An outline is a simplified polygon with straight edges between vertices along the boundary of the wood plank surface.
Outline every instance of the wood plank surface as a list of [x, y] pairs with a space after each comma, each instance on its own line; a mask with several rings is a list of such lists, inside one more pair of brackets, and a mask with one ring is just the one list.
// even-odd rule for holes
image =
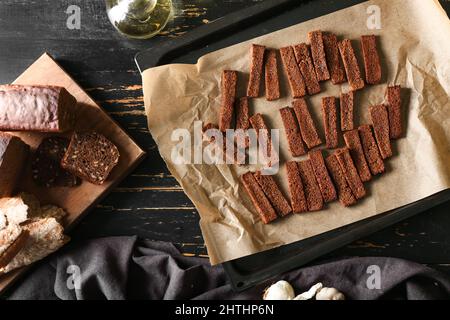
[[[185, 255], [203, 256], [207, 254], [198, 224], [199, 218], [195, 209], [173, 177], [168, 172], [148, 131], [144, 110], [140, 76], [133, 60], [134, 55], [141, 50], [173, 40], [198, 26], [206, 24], [227, 14], [262, 1], [236, 0], [212, 0], [174, 1], [175, 9], [174, 17], [161, 35], [149, 40], [128, 40], [117, 33], [107, 19], [103, 0], [63, 0], [59, 1], [1, 0], [0, 8], [0, 82], [5, 83], [11, 82], [29, 65], [46, 50], [53, 55], [62, 66], [147, 153], [147, 157], [135, 171], [118, 186], [70, 233], [74, 241], [97, 237], [123, 235], [137, 235], [147, 239], [174, 242]], [[450, 234], [448, 230], [450, 223], [449, 202], [377, 233], [327, 255], [324, 259], [352, 256], [391, 256], [409, 259], [439, 267], [450, 274]], [[81, 30], [66, 29], [66, 9], [71, 3], [81, 7]], [[440, 1], [447, 9], [450, 5], [449, 1]]]

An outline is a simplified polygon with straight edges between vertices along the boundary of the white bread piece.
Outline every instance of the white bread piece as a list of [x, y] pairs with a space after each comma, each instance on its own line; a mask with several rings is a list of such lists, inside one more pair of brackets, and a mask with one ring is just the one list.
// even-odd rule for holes
[[7, 220], [4, 214], [2, 213], [0, 213], [0, 230], [4, 229], [7, 225]]
[[63, 219], [67, 216], [67, 212], [63, 209], [59, 207], [52, 205], [46, 205], [41, 207], [40, 214], [36, 216], [35, 216], [29, 221], [35, 222], [41, 219], [46, 218], [54, 218], [56, 219], [58, 223], [62, 224]]
[[0, 268], [4, 267], [12, 261], [15, 256], [25, 247], [29, 238], [29, 233], [27, 230], [23, 230], [20, 226], [16, 225], [9, 225], [9, 226], [0, 231]]
[[0, 199], [0, 214], [6, 217], [8, 224], [18, 224], [22, 223], [35, 216], [39, 216], [41, 212], [40, 208], [40, 204], [36, 197], [30, 194], [22, 193], [16, 197], [6, 198]]
[[0, 273], [7, 273], [17, 268], [25, 266], [42, 259], [57, 250], [69, 241], [69, 237], [65, 236], [63, 227], [59, 224], [55, 218], [45, 218], [38, 220], [29, 222], [23, 225], [23, 229], [28, 231], [30, 235], [30, 238], [26, 245], [7, 266], [0, 268]]

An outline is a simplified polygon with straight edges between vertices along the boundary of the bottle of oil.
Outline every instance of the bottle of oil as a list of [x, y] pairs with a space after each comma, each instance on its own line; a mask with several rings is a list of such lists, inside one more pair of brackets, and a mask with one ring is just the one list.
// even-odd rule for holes
[[105, 0], [108, 17], [115, 28], [121, 33], [128, 37], [139, 39], [147, 39], [159, 33], [165, 26], [172, 14], [172, 4], [171, 0]]

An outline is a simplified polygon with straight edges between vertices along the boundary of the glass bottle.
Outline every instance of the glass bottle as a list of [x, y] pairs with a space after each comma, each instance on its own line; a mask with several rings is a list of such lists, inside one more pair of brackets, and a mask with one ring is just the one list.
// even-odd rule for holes
[[131, 38], [142, 39], [147, 39], [159, 33], [165, 26], [171, 17], [172, 13], [172, 0], [106, 0], [106, 8], [109, 19], [115, 28], [124, 35]]

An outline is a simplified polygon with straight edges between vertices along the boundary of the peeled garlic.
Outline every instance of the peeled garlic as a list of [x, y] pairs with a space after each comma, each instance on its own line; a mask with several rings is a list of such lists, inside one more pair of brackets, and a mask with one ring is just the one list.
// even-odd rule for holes
[[265, 291], [263, 297], [264, 300], [291, 300], [293, 299], [295, 295], [294, 290], [290, 284], [286, 281], [281, 280], [272, 285], [268, 288]]
[[325, 288], [320, 289], [318, 293], [316, 295], [316, 300], [345, 300], [345, 296], [340, 292], [336, 289], [334, 288], [323, 287]]

